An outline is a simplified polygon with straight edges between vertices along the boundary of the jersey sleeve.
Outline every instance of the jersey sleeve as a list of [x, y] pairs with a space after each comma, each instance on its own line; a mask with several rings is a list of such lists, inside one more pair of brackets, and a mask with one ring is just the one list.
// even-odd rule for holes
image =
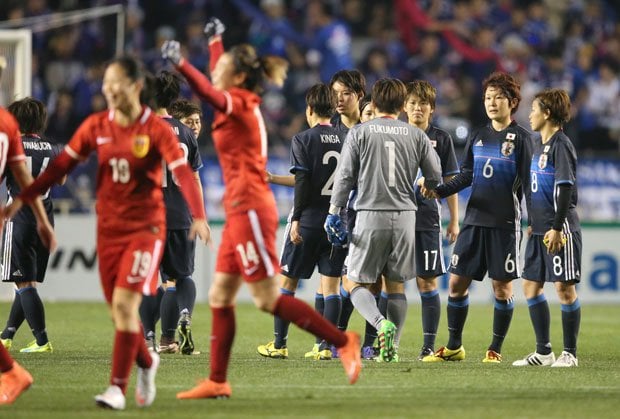
[[96, 138], [97, 136], [93, 127], [94, 123], [93, 117], [89, 117], [83, 122], [65, 147], [65, 151], [74, 159], [82, 161], [86, 159], [92, 151], [96, 149]]
[[294, 174], [299, 171], [310, 172], [310, 166], [308, 162], [306, 146], [305, 145], [298, 136], [294, 136], [292, 140], [290, 158], [291, 162], [290, 173]]
[[7, 112], [3, 115], [7, 116], [5, 120], [7, 121], [6, 128], [7, 133], [5, 133], [8, 137], [8, 144], [7, 161], [8, 165], [18, 163], [25, 160], [26, 158], [21, 139], [21, 136], [18, 123], [17, 122], [12, 115]]
[[463, 155], [463, 161], [462, 161], [459, 173], [448, 182], [437, 187], [436, 190], [437, 194], [442, 198], [444, 198], [458, 192], [471, 185], [473, 179], [474, 159], [472, 147], [476, 138], [476, 133], [472, 133], [466, 144]]
[[[420, 167], [425, 178], [425, 186], [428, 188], [433, 189], [440, 183], [442, 170], [439, 157], [433, 148], [428, 137], [424, 132], [420, 131], [419, 134], [420, 138], [416, 142], [419, 148], [420, 156]], [[417, 172], [412, 175], [415, 177]]]
[[565, 184], [574, 185], [576, 181], [576, 154], [571, 143], [567, 141], [559, 141], [554, 148], [555, 183], [555, 184], [560, 185]]
[[232, 110], [232, 101], [229, 93], [220, 91], [214, 87], [204, 74], [203, 74], [193, 66], [186, 60], [182, 60], [180, 65], [176, 68], [185, 76], [193, 91], [195, 92], [214, 107], [218, 111], [230, 114]]

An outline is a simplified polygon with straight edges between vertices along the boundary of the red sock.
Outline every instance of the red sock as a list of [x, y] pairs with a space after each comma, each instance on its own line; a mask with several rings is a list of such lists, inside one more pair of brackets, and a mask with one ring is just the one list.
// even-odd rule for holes
[[0, 372], [4, 373], [7, 372], [12, 369], [13, 365], [13, 360], [8, 351], [0, 342]]
[[110, 384], [119, 386], [125, 395], [129, 377], [133, 363], [136, 359], [138, 350], [138, 343], [141, 337], [138, 333], [126, 332], [117, 330], [115, 334], [115, 338], [112, 357], [112, 367]]
[[212, 308], [212, 324], [211, 347], [210, 360], [211, 370], [209, 379], [216, 382], [221, 383], [225, 382], [227, 377], [227, 370], [236, 327], [235, 320], [235, 314], [233, 306], [218, 308]]
[[[144, 339], [139, 339], [138, 344], [138, 350], [136, 360], [137, 365], [141, 368], [146, 369], [150, 368], [152, 364], [152, 358], [149, 351]], [[143, 326], [141, 324], [140, 336], [144, 336]]]
[[137, 346], [138, 349], [136, 359], [136, 363], [140, 368], [147, 369], [151, 367], [152, 363], [152, 358], [144, 339], [138, 339]]
[[274, 314], [297, 325], [297, 326], [330, 343], [337, 347], [341, 347], [345, 345], [347, 341], [346, 335], [323, 317], [316, 311], [304, 302], [293, 297], [285, 295], [280, 295], [275, 305]]

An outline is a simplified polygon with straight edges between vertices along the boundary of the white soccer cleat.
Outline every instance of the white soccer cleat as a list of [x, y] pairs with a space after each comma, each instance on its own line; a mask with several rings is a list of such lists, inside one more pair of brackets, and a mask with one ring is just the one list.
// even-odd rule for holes
[[115, 385], [110, 385], [107, 390], [103, 393], [95, 396], [95, 401], [98, 406], [105, 408], [116, 410], [125, 410], [126, 401], [125, 396], [122, 391], [120, 387]]
[[156, 389], [155, 378], [160, 362], [160, 357], [156, 352], [151, 352], [152, 360], [152, 365], [149, 369], [138, 368], [137, 377], [137, 381], [135, 395], [136, 404], [140, 407], [149, 407], [153, 402], [156, 395]]
[[578, 365], [578, 360], [574, 355], [569, 352], [565, 351], [562, 352], [562, 353], [557, 359], [551, 366], [552, 367], [577, 367]]
[[556, 361], [555, 356], [552, 352], [546, 355], [543, 355], [535, 352], [529, 354], [523, 359], [515, 361], [511, 364], [514, 366], [550, 366]]

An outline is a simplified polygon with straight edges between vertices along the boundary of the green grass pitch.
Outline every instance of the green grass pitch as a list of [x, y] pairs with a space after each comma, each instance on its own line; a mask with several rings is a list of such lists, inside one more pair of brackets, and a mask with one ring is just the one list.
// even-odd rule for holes
[[[511, 362], [534, 350], [534, 337], [526, 306], [517, 306], [510, 331], [503, 348], [504, 362], [498, 366], [481, 363], [491, 335], [492, 305], [471, 306], [464, 334], [467, 360], [454, 363], [424, 364], [415, 360], [421, 344], [419, 302], [412, 300], [400, 351], [402, 362], [397, 364], [379, 364], [366, 361], [357, 385], [349, 386], [338, 361], [307, 361], [302, 356], [314, 344], [311, 336], [291, 326], [288, 360], [262, 359], [256, 352], [256, 346], [272, 339], [272, 318], [244, 303], [237, 308], [237, 332], [229, 376], [234, 395], [228, 400], [176, 401], [175, 394], [194, 385], [196, 379], [207, 376], [210, 315], [207, 305], [196, 306], [193, 328], [197, 348], [204, 353], [195, 356], [163, 355], [158, 377], [158, 395], [153, 407], [138, 409], [133, 399], [135, 381], [133, 375], [128, 392], [127, 410], [120, 412], [104, 411], [94, 405], [93, 396], [105, 389], [108, 383], [113, 330], [105, 305], [92, 303], [46, 303], [48, 331], [55, 350], [52, 354], [21, 354], [17, 351], [33, 339], [26, 324], [18, 331], [11, 354], [33, 373], [35, 384], [12, 405], [0, 408], [0, 418], [158, 418], [284, 418], [288, 417], [329, 418], [367, 417], [422, 418], [599, 418], [618, 417], [620, 409], [620, 306], [587, 305], [582, 307], [582, 319], [579, 343], [579, 368], [564, 369], [511, 367]], [[552, 306], [552, 342], [556, 356], [562, 351], [562, 339], [559, 306]], [[438, 345], [446, 344], [447, 336], [444, 305], [438, 339]], [[351, 329], [363, 332], [363, 323], [358, 314], [353, 314]], [[9, 303], [0, 303], [0, 312], [4, 319], [9, 312]]]

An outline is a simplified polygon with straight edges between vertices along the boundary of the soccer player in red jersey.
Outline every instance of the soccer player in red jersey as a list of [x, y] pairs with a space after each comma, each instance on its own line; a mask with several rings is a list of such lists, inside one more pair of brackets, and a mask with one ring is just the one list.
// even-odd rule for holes
[[291, 322], [339, 347], [345, 370], [351, 383], [355, 383], [361, 368], [358, 336], [341, 332], [305, 303], [290, 296], [280, 295], [276, 279], [278, 260], [275, 250], [275, 240], [278, 218], [274, 196], [266, 181], [267, 141], [265, 126], [259, 107], [261, 100], [258, 95], [263, 77], [282, 83], [286, 72], [286, 61], [276, 57], [259, 58], [252, 46], [246, 44], [238, 45], [224, 53], [221, 36], [225, 28], [218, 19], [211, 19], [204, 29], [209, 39], [211, 72], [213, 83], [181, 56], [179, 42], [169, 41], [162, 46], [162, 57], [169, 59], [186, 78], [193, 89], [215, 109], [212, 135], [222, 169], [226, 191], [224, 197], [226, 220], [217, 258], [215, 277], [209, 292], [209, 302], [212, 310], [211, 367], [210, 377], [191, 390], [178, 393], [176, 398], [185, 399], [230, 397], [231, 389], [227, 379], [227, 371], [235, 330], [234, 305], [237, 293], [243, 281], [247, 283], [257, 307]]
[[[33, 181], [25, 162], [26, 158], [22, 144], [18, 123], [12, 115], [4, 109], [0, 107], [0, 173], [4, 173], [4, 169], [7, 164], [21, 189]], [[5, 405], [13, 403], [21, 393], [28, 389], [33, 381], [31, 374], [13, 360], [6, 348], [0, 343], [0, 405]], [[35, 194], [31, 205], [37, 221], [37, 230], [45, 246], [51, 250], [55, 249], [56, 243], [53, 228], [49, 222], [41, 199]], [[0, 227], [2, 226], [4, 218], [0, 216]]]
[[207, 243], [210, 233], [199, 191], [192, 171], [186, 163], [177, 139], [167, 123], [139, 101], [144, 84], [144, 75], [138, 62], [128, 57], [121, 57], [112, 61], [106, 68], [102, 89], [110, 110], [93, 114], [84, 121], [63, 151], [31, 186], [25, 189], [5, 211], [6, 216], [12, 216], [24, 203], [28, 203], [92, 153], [97, 152], [98, 164], [97, 187], [97, 248], [100, 278], [105, 298], [109, 305], [116, 331], [114, 340], [110, 386], [105, 392], [95, 397], [96, 403], [102, 407], [120, 410], [125, 409], [125, 393], [133, 361], [138, 365], [136, 392], [136, 402], [139, 407], [149, 406], [155, 398], [155, 376], [159, 362], [159, 355], [149, 352], [142, 336], [138, 310], [143, 294], [152, 295], [157, 289], [157, 274], [166, 233], [165, 210], [162, 194], [162, 157], [176, 177], [193, 216], [189, 238], [197, 236]]

